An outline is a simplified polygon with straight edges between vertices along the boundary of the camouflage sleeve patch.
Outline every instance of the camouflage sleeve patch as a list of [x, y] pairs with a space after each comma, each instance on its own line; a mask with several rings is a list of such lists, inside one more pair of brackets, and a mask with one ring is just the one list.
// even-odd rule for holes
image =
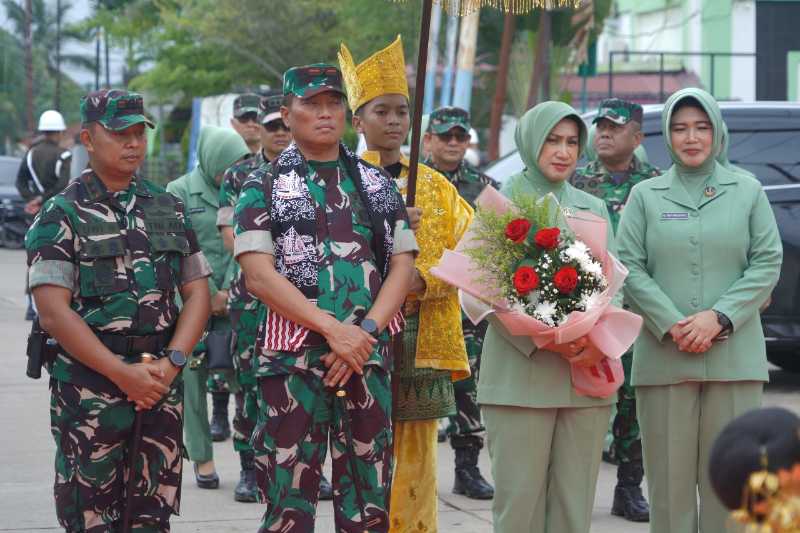
[[393, 246], [392, 255], [404, 253], [413, 252], [415, 256], [419, 253], [419, 247], [414, 234], [405, 220], [396, 220], [393, 236]]
[[235, 185], [236, 179], [236, 171], [237, 165], [233, 166], [225, 171], [220, 189], [219, 198], [219, 202], [220, 208], [225, 207], [234, 207], [238, 196]]
[[76, 254], [75, 235], [68, 215], [56, 202], [55, 198], [47, 201], [26, 234], [25, 245], [28, 255], [28, 265], [44, 260], [54, 260], [75, 263]]
[[216, 224], [219, 227], [228, 227], [233, 226], [234, 211], [234, 207], [230, 206], [225, 206], [219, 208], [217, 215], [217, 219]]
[[210, 277], [213, 271], [207, 259], [203, 253], [199, 251], [181, 258], [181, 285], [185, 284], [195, 280]]
[[75, 287], [75, 265], [69, 261], [51, 260], [40, 260], [31, 265], [29, 272], [29, 285], [31, 289], [43, 285], [56, 285], [74, 291]]
[[253, 252], [275, 255], [275, 249], [271, 232], [269, 231], [257, 231], [247, 231], [236, 236], [234, 243], [234, 258], [246, 253]]
[[[269, 232], [271, 229], [271, 222], [265, 199], [265, 194], [260, 171], [255, 171], [242, 188], [241, 194], [236, 204], [234, 219], [234, 226], [237, 237], [241, 234], [251, 231]], [[265, 179], [270, 179], [270, 173], [264, 174]]]

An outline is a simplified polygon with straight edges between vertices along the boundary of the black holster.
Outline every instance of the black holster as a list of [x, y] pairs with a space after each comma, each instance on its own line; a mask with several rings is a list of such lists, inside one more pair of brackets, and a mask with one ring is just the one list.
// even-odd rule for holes
[[40, 379], [42, 366], [46, 364], [52, 364], [56, 357], [59, 349], [57, 341], [41, 328], [38, 318], [33, 321], [31, 331], [28, 337], [27, 350], [27, 360], [26, 375], [33, 379]]

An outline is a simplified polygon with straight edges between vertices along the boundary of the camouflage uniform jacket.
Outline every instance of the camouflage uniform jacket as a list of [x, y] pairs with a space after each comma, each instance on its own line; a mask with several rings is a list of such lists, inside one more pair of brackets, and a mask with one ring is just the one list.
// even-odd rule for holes
[[[217, 222], [217, 227], [233, 227], [234, 209], [246, 180], [249, 175], [260, 167], [269, 163], [261, 150], [254, 156], [232, 166], [225, 172], [220, 190], [219, 207]], [[235, 260], [230, 273], [231, 277], [230, 281], [228, 303], [230, 308], [237, 309], [255, 309], [256, 298], [246, 290], [243, 273]]]
[[599, 159], [591, 162], [586, 166], [578, 169], [571, 179], [571, 183], [577, 188], [605, 201], [615, 234], [617, 229], [623, 208], [627, 202], [632, 188], [637, 184], [649, 178], [661, 175], [661, 171], [657, 168], [640, 160], [634, 155], [629, 170], [624, 173], [620, 179], [616, 179], [605, 167]]
[[[377, 296], [386, 272], [379, 267], [381, 250], [376, 250], [372, 218], [362, 198], [366, 195], [372, 206], [380, 203], [386, 226], [383, 243], [387, 264], [392, 254], [415, 252], [418, 246], [409, 227], [404, 205], [397, 190], [384, 172], [358, 159], [344, 148], [338, 161], [321, 163], [306, 161], [296, 147], [289, 146], [273, 164], [260, 167], [245, 183], [235, 213], [235, 256], [250, 252], [266, 253], [275, 256], [276, 269], [322, 309], [343, 323], [358, 323], [368, 312]], [[257, 376], [281, 375], [320, 366], [319, 358], [327, 351], [318, 349], [325, 344], [324, 338], [284, 319], [261, 305], [256, 345], [258, 355]], [[369, 362], [388, 368], [388, 331], [383, 331]], [[301, 227], [291, 223], [305, 218], [312, 221], [315, 235], [306, 235]], [[360, 193], [351, 172], [355, 162], [365, 194]]]
[[462, 160], [458, 167], [453, 171], [447, 171], [437, 168], [433, 163], [432, 159], [428, 159], [425, 164], [432, 167], [447, 178], [456, 188], [461, 196], [474, 208], [476, 199], [488, 184], [499, 190], [499, 183]]
[[[176, 294], [182, 284], [211, 275], [211, 268], [200, 250], [195, 234], [179, 200], [159, 187], [145, 180], [134, 178], [127, 190], [111, 193], [90, 168], [63, 191], [46, 202], [26, 235], [31, 289], [41, 285], [56, 285], [72, 290], [71, 307], [94, 331], [127, 335], [149, 335], [173, 328], [177, 319]], [[116, 390], [109, 380], [62, 352], [48, 370], [55, 379], [88, 387], [99, 392]]]

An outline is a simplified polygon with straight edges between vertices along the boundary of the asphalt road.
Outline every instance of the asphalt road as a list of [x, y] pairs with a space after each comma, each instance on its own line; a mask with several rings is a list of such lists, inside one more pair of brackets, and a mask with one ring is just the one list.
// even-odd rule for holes
[[[52, 492], [54, 444], [49, 431], [49, 399], [46, 376], [36, 382], [25, 376], [25, 344], [30, 323], [24, 321], [24, 252], [0, 250], [0, 357], [4, 370], [0, 371], [0, 509], [0, 532], [50, 532], [59, 530], [55, 516]], [[220, 490], [202, 490], [196, 487], [187, 462], [182, 487], [181, 516], [174, 518], [172, 531], [179, 533], [200, 532], [255, 532], [264, 509], [262, 505], [237, 503], [233, 499], [233, 489], [239, 476], [239, 463], [230, 440], [213, 446], [221, 483]], [[479, 533], [491, 532], [491, 502], [474, 501], [451, 493], [453, 478], [453, 454], [448, 444], [440, 444], [439, 449], [439, 528], [440, 532]], [[616, 476], [614, 466], [602, 464], [593, 514], [592, 533], [646, 533], [647, 524], [633, 524], [609, 515]], [[800, 376], [775, 370], [771, 373], [772, 383], [768, 386], [765, 403], [784, 406], [800, 413]], [[317, 531], [333, 531], [332, 507], [328, 501], [319, 505]], [[481, 470], [490, 479], [489, 457], [485, 449], [481, 456]]]

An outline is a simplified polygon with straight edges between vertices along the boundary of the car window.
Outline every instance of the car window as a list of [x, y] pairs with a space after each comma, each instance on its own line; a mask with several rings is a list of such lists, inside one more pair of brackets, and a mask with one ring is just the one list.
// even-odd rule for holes
[[17, 173], [19, 169], [20, 161], [21, 160], [15, 159], [0, 158], [0, 185], [14, 185], [16, 180]]
[[754, 173], [764, 185], [775, 185], [796, 184], [800, 183], [800, 129], [796, 130], [766, 131], [731, 131], [730, 162]]

